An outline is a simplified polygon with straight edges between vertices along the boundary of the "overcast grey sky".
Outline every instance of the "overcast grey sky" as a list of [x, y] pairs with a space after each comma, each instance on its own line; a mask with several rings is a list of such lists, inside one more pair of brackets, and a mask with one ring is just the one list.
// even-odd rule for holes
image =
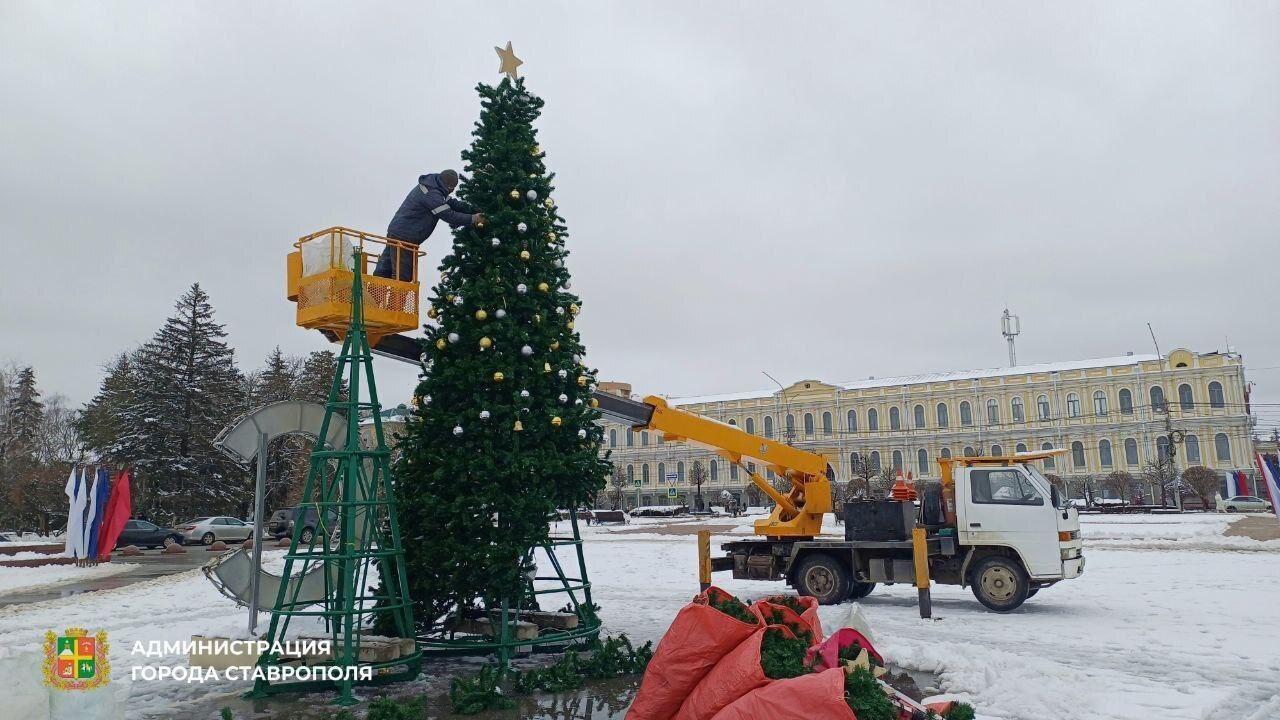
[[[1273, 2], [893, 2], [539, 3], [5, 2], [0, 4], [0, 358], [35, 365], [43, 388], [83, 402], [97, 389], [102, 362], [150, 337], [190, 282], [206, 287], [245, 369], [257, 366], [275, 344], [294, 354], [324, 347], [320, 336], [297, 328], [283, 292], [285, 252], [297, 236], [338, 223], [380, 233], [419, 173], [457, 165], [479, 110], [474, 84], [499, 80], [493, 46], [512, 40], [531, 89], [547, 101], [538, 129], [570, 231], [570, 269], [585, 306], [579, 329], [602, 377], [632, 381], [638, 391], [685, 395], [769, 387], [762, 369], [781, 379], [846, 379], [1004, 364], [998, 317], [1005, 305], [1022, 317], [1019, 360], [1039, 362], [1150, 351], [1149, 320], [1164, 348], [1239, 349], [1261, 398], [1280, 403], [1279, 345], [1275, 310], [1280, 249], [1280, 4]], [[387, 362], [379, 375], [385, 400], [408, 397], [414, 370]], [[434, 269], [451, 238], [443, 228], [431, 239], [425, 267]]]

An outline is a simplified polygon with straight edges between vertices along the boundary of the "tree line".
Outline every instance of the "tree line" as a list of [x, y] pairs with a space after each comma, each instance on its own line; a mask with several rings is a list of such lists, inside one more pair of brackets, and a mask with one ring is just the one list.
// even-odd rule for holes
[[[238, 417], [268, 402], [297, 400], [325, 403], [337, 362], [333, 352], [319, 350], [304, 357], [285, 356], [276, 346], [258, 370], [241, 371], [223, 325], [217, 322], [209, 297], [197, 282], [176, 301], [174, 312], [151, 338], [133, 351], [122, 352], [107, 364], [98, 392], [83, 407], [74, 408], [60, 395], [41, 396], [33, 367], [0, 368], [0, 495], [7, 501], [0, 511], [0, 529], [46, 531], [63, 526], [67, 511], [64, 484], [72, 466], [86, 464], [131, 470], [135, 514], [164, 524], [203, 515], [247, 516], [252, 505], [253, 473], [230, 459], [213, 445], [218, 434]], [[268, 459], [268, 509], [295, 502], [302, 488], [313, 440], [287, 436], [274, 442]]]

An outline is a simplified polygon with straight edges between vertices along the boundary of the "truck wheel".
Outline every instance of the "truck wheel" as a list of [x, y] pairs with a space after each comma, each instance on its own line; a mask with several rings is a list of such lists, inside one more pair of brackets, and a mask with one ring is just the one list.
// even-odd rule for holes
[[975, 597], [986, 607], [996, 612], [1009, 612], [1019, 607], [1028, 596], [1029, 588], [1027, 575], [1018, 562], [999, 555], [985, 558], [972, 570], [970, 582]]
[[875, 588], [877, 583], [851, 580], [851, 590], [849, 598], [853, 600], [857, 600], [867, 597]]
[[838, 604], [849, 596], [851, 578], [848, 570], [835, 558], [824, 554], [813, 554], [802, 561], [795, 575], [795, 587], [799, 594], [811, 596], [817, 599], [819, 604], [826, 605]]

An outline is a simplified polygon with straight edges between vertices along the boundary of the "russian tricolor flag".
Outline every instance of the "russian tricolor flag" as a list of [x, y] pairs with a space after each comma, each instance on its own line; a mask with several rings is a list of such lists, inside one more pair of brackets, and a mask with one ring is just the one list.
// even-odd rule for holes
[[1260, 453], [1255, 452], [1255, 460], [1264, 482], [1269, 500], [1275, 513], [1280, 519], [1280, 503], [1276, 502], [1280, 499], [1280, 488], [1277, 484], [1277, 475], [1280, 475], [1280, 470], [1274, 465], [1266, 461]]

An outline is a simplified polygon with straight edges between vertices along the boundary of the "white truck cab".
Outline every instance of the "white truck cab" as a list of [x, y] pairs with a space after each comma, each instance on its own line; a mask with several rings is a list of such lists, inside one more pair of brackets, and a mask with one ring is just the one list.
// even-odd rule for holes
[[960, 574], [961, 583], [971, 585], [977, 598], [992, 609], [1005, 610], [1018, 605], [1041, 588], [1081, 575], [1084, 568], [1078, 513], [1032, 463], [1062, 451], [1044, 451], [997, 458], [985, 457], [944, 459], [943, 482], [944, 511], [949, 525], [954, 523], [957, 539], [965, 558]]

